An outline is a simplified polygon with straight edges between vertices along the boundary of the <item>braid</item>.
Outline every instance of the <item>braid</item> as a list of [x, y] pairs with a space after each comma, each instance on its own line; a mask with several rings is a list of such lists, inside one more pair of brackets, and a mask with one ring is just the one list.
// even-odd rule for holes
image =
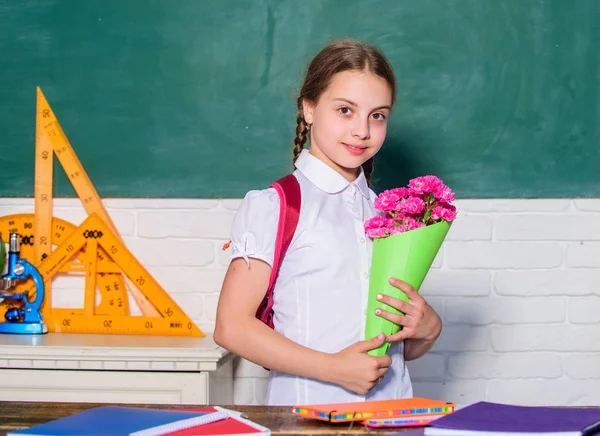
[[362, 166], [362, 167], [364, 174], [366, 180], [369, 187], [370, 187], [371, 183], [371, 178], [374, 168], [374, 159], [373, 157], [364, 162]]
[[298, 157], [302, 151], [305, 143], [307, 139], [308, 127], [303, 115], [299, 112], [297, 117], [296, 136], [294, 140], [293, 157], [293, 163], [295, 163]]

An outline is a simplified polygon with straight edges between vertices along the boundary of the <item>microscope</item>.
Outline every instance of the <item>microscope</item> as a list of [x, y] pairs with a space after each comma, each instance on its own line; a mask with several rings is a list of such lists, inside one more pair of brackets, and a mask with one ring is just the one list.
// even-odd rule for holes
[[[19, 237], [17, 233], [10, 233], [7, 267], [7, 273], [0, 278], [0, 298], [24, 303], [22, 309], [14, 307], [8, 309], [5, 314], [6, 321], [0, 323], [0, 333], [21, 334], [43, 334], [48, 332], [47, 326], [44, 321], [40, 310], [45, 296], [43, 280], [38, 270], [24, 258], [20, 258]], [[30, 301], [28, 297], [28, 291], [17, 293], [11, 291], [18, 281], [27, 279], [32, 278], [35, 285], [36, 293], [34, 301]], [[5, 244], [0, 237], [0, 243]], [[3, 258], [0, 263], [4, 262]], [[0, 252], [4, 252], [4, 248]]]

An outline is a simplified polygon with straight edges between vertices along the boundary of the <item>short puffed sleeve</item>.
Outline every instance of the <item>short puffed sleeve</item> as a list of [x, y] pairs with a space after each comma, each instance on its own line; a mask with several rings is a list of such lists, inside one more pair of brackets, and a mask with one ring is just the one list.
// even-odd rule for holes
[[233, 219], [231, 239], [232, 252], [231, 259], [243, 257], [248, 265], [250, 265], [250, 258], [256, 258], [264, 261], [272, 267], [274, 259], [275, 246], [279, 217], [279, 198], [277, 192], [273, 187], [266, 189], [249, 191], [245, 196]]

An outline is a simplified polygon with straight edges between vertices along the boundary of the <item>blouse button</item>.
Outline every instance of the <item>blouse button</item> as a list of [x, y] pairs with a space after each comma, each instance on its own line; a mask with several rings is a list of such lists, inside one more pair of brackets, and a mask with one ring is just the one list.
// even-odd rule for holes
[[365, 272], [364, 274], [363, 272], [363, 277], [364, 279], [368, 279], [369, 277], [369, 273]]
[[362, 237], [359, 239], [360, 243], [365, 243], [365, 241], [366, 241], [364, 237]]
[[348, 188], [348, 192], [351, 194], [354, 194], [355, 190], [355, 189], [354, 185], [350, 184]]

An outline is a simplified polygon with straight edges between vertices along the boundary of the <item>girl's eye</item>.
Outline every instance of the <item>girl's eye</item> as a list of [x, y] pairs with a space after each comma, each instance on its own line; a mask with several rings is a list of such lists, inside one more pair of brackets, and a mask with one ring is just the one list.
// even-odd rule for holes
[[352, 112], [350, 108], [346, 107], [340, 107], [338, 110], [338, 112], [342, 115], [348, 115]]
[[371, 116], [377, 121], [382, 121], [386, 118], [384, 114], [380, 113], [376, 113]]

